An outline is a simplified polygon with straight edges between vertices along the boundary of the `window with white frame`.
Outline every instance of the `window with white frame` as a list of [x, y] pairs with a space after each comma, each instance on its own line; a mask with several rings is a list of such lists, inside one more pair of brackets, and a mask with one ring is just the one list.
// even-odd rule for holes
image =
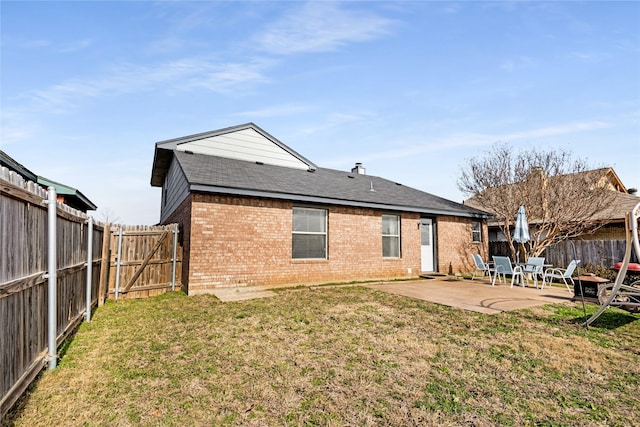
[[292, 259], [327, 259], [327, 210], [323, 209], [307, 208], [301, 208], [293, 207], [292, 253]]
[[473, 221], [472, 224], [472, 241], [475, 242], [482, 242], [482, 229], [481, 222], [477, 221]]
[[397, 215], [382, 215], [382, 256], [385, 258], [400, 258], [400, 217]]

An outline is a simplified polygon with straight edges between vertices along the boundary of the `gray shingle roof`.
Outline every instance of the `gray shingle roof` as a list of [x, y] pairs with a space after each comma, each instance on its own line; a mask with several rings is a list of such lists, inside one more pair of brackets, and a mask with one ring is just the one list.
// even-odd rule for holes
[[487, 217], [485, 212], [376, 176], [358, 174], [323, 168], [318, 168], [313, 172], [303, 170], [198, 154], [192, 154], [174, 150], [173, 152], [190, 185], [191, 191], [258, 196], [284, 199], [302, 202], [313, 202], [437, 214], [473, 217]]

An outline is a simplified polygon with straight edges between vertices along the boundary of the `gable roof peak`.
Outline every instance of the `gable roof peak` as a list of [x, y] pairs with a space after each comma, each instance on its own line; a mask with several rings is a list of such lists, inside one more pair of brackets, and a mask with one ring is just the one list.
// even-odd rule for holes
[[272, 165], [312, 171], [317, 168], [315, 164], [252, 122], [220, 129], [157, 142], [155, 148], [152, 176], [151, 182], [152, 186], [161, 186], [170, 163], [173, 151], [189, 152], [217, 157], [255, 162]]
[[[204, 147], [206, 144], [211, 145], [228, 145], [235, 144], [239, 146], [246, 145], [271, 143], [276, 147], [305, 164], [308, 169], [316, 169], [315, 164], [252, 122], [242, 124], [211, 131], [186, 136], [162, 141], [156, 143], [156, 148], [167, 149], [175, 149], [179, 151], [191, 151], [195, 153], [206, 154], [213, 154], [201, 151], [207, 151]], [[214, 154], [221, 157], [236, 158], [244, 161], [244, 157], [233, 156], [229, 149], [221, 149], [222, 153], [218, 152]], [[224, 137], [228, 137], [230, 141], [224, 141]]]

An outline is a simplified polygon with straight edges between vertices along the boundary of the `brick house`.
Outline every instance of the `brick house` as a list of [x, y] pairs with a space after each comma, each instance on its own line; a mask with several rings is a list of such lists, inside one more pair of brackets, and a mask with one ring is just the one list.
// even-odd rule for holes
[[415, 277], [424, 272], [470, 271], [471, 253], [488, 254], [486, 213], [379, 177], [368, 175], [359, 163], [349, 172], [320, 168], [254, 124], [249, 123], [211, 132], [158, 142], [155, 146], [151, 185], [162, 188], [161, 223], [176, 223], [180, 225], [183, 248], [183, 284], [190, 294], [205, 293], [217, 287], [262, 285], [271, 286]]

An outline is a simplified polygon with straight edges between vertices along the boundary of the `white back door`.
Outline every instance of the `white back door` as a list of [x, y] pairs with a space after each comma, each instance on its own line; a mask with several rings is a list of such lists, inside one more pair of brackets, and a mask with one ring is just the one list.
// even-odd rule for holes
[[433, 235], [433, 224], [432, 219], [422, 218], [420, 223], [421, 225], [420, 229], [421, 233], [421, 270], [424, 272], [434, 272], [434, 253], [433, 244], [434, 240]]

